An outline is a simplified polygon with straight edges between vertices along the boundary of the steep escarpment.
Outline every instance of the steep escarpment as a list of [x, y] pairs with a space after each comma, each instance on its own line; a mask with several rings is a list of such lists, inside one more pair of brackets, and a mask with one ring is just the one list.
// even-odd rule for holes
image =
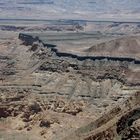
[[139, 102], [140, 94], [138, 93], [136, 93], [125, 101], [121, 103], [110, 111], [106, 113], [100, 118], [85, 126], [80, 128], [72, 134], [67, 137], [64, 138], [64, 140], [75, 138], [75, 140], [83, 139], [84, 140], [92, 140], [101, 139], [99, 140], [108, 139], [110, 140], [119, 139], [125, 140], [130, 139], [140, 139], [139, 124], [138, 122], [136, 126], [137, 119], [138, 121], [140, 117], [139, 110]]
[[[140, 60], [130, 56], [130, 57], [115, 56], [114, 57], [110, 56], [103, 55], [102, 53], [97, 56], [80, 56], [73, 54], [61, 52], [59, 52], [55, 46], [51, 45], [52, 46], [43, 43], [38, 37], [34, 37], [30, 35], [23, 34], [19, 34], [19, 38], [27, 44], [32, 44], [32, 46], [34, 42], [38, 42], [38, 45], [43, 47], [42, 48], [42, 49], [47, 51], [43, 51], [43, 54], [40, 53], [41, 59], [43, 55], [46, 59], [39, 69], [44, 71], [63, 72], [72, 72], [80, 74], [83, 76], [91, 77], [90, 78], [95, 80], [111, 79], [115, 79], [123, 83], [123, 84], [138, 85], [139, 83], [137, 79], [135, 81], [135, 77], [131, 82], [129, 76], [132, 71], [130, 67], [131, 64], [133, 66], [131, 67], [139, 66], [140, 64]], [[109, 48], [108, 53], [111, 48], [113, 50], [115, 45], [110, 45], [110, 41], [109, 43]], [[126, 46], [128, 45], [129, 49], [132, 44], [128, 43], [127, 44], [125, 43]], [[97, 48], [104, 51], [105, 48], [102, 45], [102, 48]], [[118, 47], [116, 48], [115, 49], [120, 48], [121, 48], [118, 43]], [[44, 47], [43, 46], [46, 46], [46, 48]], [[50, 57], [49, 58], [49, 59], [46, 58]]]
[[136, 138], [139, 136], [139, 97], [140, 85], [139, 81], [140, 71], [139, 59], [131, 57], [126, 57], [94, 56], [81, 56], [68, 53], [63, 53], [58, 51], [56, 46], [44, 43], [37, 37], [20, 33], [19, 39], [13, 40], [13, 45], [5, 42], [3, 47], [5, 50], [0, 48], [0, 59], [1, 63], [0, 68], [0, 128], [0, 138], [6, 139], [9, 138], [14, 139], [57, 140], [62, 140], [64, 139], [69, 140], [73, 139], [76, 140], [80, 139], [83, 140], [98, 139], [102, 140], [107, 139], [119, 139], [130, 138], [130, 135]]
[[[75, 58], [82, 61], [87, 59], [96, 60], [103, 60], [105, 59], [115, 61], [122, 61], [133, 62], [134, 60], [134, 63], [138, 63], [139, 64], [140, 62], [138, 58], [138, 60], [130, 56], [131, 57], [119, 56], [120, 55], [112, 57], [112, 55], [109, 55], [109, 56], [100, 52], [101, 53], [97, 56], [95, 55], [89, 56], [80, 56], [70, 53], [65, 52], [64, 54], [64, 52], [60, 52], [55, 48], [53, 47], [57, 47], [55, 45], [51, 45], [49, 46], [48, 44], [44, 44], [38, 37], [34, 37], [30, 35], [22, 34], [23, 33], [19, 34], [19, 39], [20, 39], [25, 42], [28, 44], [26, 45], [32, 45], [34, 41], [42, 42], [44, 45], [45, 46], [53, 48], [50, 50], [55, 53], [59, 57], [66, 57]], [[104, 51], [104, 49], [108, 48], [108, 52], [110, 52], [111, 54], [110, 49], [112, 49], [113, 50], [118, 48], [119, 47], [122, 48], [121, 45], [118, 44], [118, 47], [114, 46], [113, 43], [111, 46], [110, 43], [110, 42], [105, 43], [107, 44], [106, 47], [105, 47], [101, 45], [103, 47], [101, 48], [102, 47], [97, 47], [99, 51]], [[134, 50], [138, 53], [139, 53], [139, 48], [138, 44], [134, 45], [136, 44], [132, 45], [133, 44], [128, 45], [125, 43], [125, 44], [124, 48], [122, 49], [127, 49], [125, 51], [128, 49], [126, 48], [125, 47], [126, 46], [127, 48], [127, 46], [131, 49]], [[133, 48], [130, 47], [134, 46], [138, 48], [137, 49]], [[117, 42], [118, 38], [117, 40], [111, 42]], [[130, 54], [131, 53], [133, 52], [130, 50]], [[107, 47], [108, 44], [110, 47]], [[127, 42], [128, 43], [126, 40], [125, 42]], [[128, 39], [129, 41], [129, 38]], [[131, 40], [130, 41], [131, 43]]]

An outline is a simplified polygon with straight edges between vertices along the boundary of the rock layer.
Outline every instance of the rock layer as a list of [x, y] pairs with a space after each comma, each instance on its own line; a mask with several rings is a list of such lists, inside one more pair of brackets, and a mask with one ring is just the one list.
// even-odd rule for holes
[[0, 57], [1, 63], [0, 99], [1, 103], [0, 112], [0, 134], [4, 140], [9, 136], [10, 136], [9, 131], [22, 139], [25, 134], [28, 134], [26, 139], [34, 139], [29, 136], [34, 136], [38, 140], [46, 139], [49, 140], [68, 140], [72, 139], [76, 140], [105, 139], [113, 139], [117, 138], [124, 139], [130, 137], [130, 133], [134, 137], [139, 137], [139, 111], [139, 94], [140, 88], [139, 78], [140, 74], [139, 67], [139, 60], [130, 57], [126, 58], [99, 56], [80, 56], [67, 53], [62, 53], [57, 50], [57, 46], [45, 44], [37, 37], [24, 34], [19, 34], [19, 40], [17, 40], [10, 52]]

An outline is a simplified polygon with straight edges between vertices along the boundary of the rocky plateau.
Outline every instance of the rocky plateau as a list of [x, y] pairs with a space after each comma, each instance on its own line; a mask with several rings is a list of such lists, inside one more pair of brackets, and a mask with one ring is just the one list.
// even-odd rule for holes
[[28, 34], [20, 33], [18, 37], [15, 37], [10, 40], [1, 41], [0, 58], [0, 135], [0, 139], [9, 140], [23, 140], [93, 140], [140, 140], [140, 57], [140, 36], [132, 36], [119, 38], [95, 45], [85, 50], [84, 49], [86, 55], [78, 55], [67, 52], [62, 52], [54, 45], [44, 43], [38, 36], [35, 37]]

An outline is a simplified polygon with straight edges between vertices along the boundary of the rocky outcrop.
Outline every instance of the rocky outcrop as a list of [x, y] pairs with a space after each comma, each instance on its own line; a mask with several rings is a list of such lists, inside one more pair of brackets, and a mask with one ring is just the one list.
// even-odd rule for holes
[[[91, 123], [85, 126], [78, 129], [72, 134], [67, 137], [66, 137], [62, 140], [68, 140], [74, 138], [77, 140], [81, 139], [82, 140], [102, 140], [107, 139], [111, 140], [118, 139], [126, 140], [130, 139], [139, 139], [140, 137], [140, 133], [139, 129], [140, 125], [139, 123], [135, 123], [140, 117], [139, 111], [139, 107], [140, 103], [139, 102], [140, 96], [139, 92], [137, 93], [136, 93], [126, 101], [121, 104], [117, 107], [103, 115], [103, 116]], [[137, 105], [138, 107], [138, 108], [136, 107]]]
[[140, 64], [140, 61], [133, 58], [125, 57], [116, 57], [102, 56], [80, 56], [73, 54], [68, 53], [60, 52], [55, 48], [51, 48], [53, 49], [51, 50], [55, 52], [57, 56], [62, 57], [76, 58], [77, 59], [81, 61], [83, 61], [87, 59], [94, 60], [92, 61], [101, 60], [105, 60], [105, 59], [109, 61], [116, 61], [125, 62], [123, 61], [129, 62], [133, 62], [137, 64]]
[[20, 33], [19, 35], [19, 39], [23, 41], [25, 45], [33, 45], [33, 43], [39, 41], [39, 38], [38, 37], [34, 37], [30, 35]]
[[40, 37], [35, 36], [37, 37], [34, 37], [30, 35], [20, 33], [19, 35], [19, 39], [23, 41], [24, 41], [24, 43], [28, 45], [32, 45], [34, 42], [38, 41], [43, 43], [45, 47], [46, 45], [49, 49], [50, 46], [52, 52], [55, 52], [56, 56], [61, 57], [75, 58], [79, 60], [79, 61], [83, 61], [89, 59], [94, 61], [97, 60], [105, 60], [105, 59], [109, 61], [109, 60], [112, 61], [116, 61], [125, 62], [123, 61], [129, 62], [133, 62], [137, 64], [140, 64], [140, 60], [136, 60], [136, 59], [129, 57], [131, 58], [127, 57], [117, 57], [101, 56], [80, 56], [73, 54], [69, 53], [59, 52], [57, 48], [52, 48], [54, 47], [55, 47], [55, 45], [49, 44], [45, 44], [38, 38]]
[[[58, 51], [56, 47], [50, 44], [43, 44], [42, 41], [32, 36], [20, 35], [23, 44], [19, 41], [19, 47], [15, 47], [10, 55], [9, 60], [5, 57], [1, 57], [1, 72], [5, 73], [5, 69], [10, 70], [14, 69], [18, 72], [11, 74], [6, 73], [6, 80], [1, 82], [0, 88], [0, 130], [5, 124], [1, 120], [5, 120], [8, 121], [8, 128], [10, 128], [11, 133], [16, 132], [20, 133], [24, 132], [31, 135], [39, 136], [39, 139], [56, 140], [63, 140], [63, 138], [68, 140], [72, 139], [76, 140], [80, 139], [83, 140], [102, 139], [100, 140], [109, 139], [130, 138], [130, 136], [137, 138], [139, 135], [139, 110], [139, 91], [139, 81], [138, 74], [139, 66], [134, 59], [121, 59], [119, 60], [115, 58], [98, 57], [80, 56], [67, 53], [62, 53]], [[132, 81], [136, 79], [136, 86]], [[24, 42], [30, 46], [24, 46]], [[133, 85], [127, 84], [131, 82]], [[5, 132], [8, 130], [4, 128]]]
[[[129, 112], [120, 119], [117, 123], [117, 133], [122, 136], [124, 140], [130, 138], [136, 138], [132, 135], [136, 135], [135, 132], [136, 132], [135, 128], [132, 128], [133, 123], [140, 118], [140, 108], [137, 108], [135, 109], [130, 112]], [[137, 131], [138, 135], [139, 136], [136, 136], [140, 138], [140, 135]], [[129, 133], [127, 132], [130, 131]]]
[[[124, 84], [135, 85], [139, 85], [140, 83], [138, 82], [134, 83], [133, 81], [128, 82], [127, 78], [127, 74], [130, 73], [131, 70], [128, 68], [130, 64], [133, 65], [138, 65], [140, 64], [140, 60], [137, 60], [133, 58], [121, 57], [98, 56], [80, 56], [73, 54], [69, 53], [59, 52], [55, 46], [48, 44], [44, 44], [38, 37], [34, 37], [30, 35], [22, 34], [20, 34], [19, 37], [24, 43], [32, 45], [32, 49], [38, 46], [40, 46], [37, 48], [41, 48], [34, 54], [40, 57], [38, 58], [44, 60], [44, 62], [39, 68], [39, 70], [45, 71], [56, 72], [70, 72], [74, 71], [74, 73], [76, 73], [86, 77], [91, 77], [89, 78], [96, 80], [94, 81], [99, 81], [105, 79], [115, 79], [123, 83]], [[35, 46], [34, 42], [39, 42]]]

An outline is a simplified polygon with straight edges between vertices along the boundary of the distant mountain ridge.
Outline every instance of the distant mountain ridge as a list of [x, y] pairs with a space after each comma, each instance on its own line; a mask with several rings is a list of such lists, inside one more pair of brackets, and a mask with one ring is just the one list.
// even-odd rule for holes
[[23, 0], [1, 0], [0, 5], [0, 18], [6, 17], [9, 18], [15, 18], [15, 17], [19, 18], [22, 16], [26, 18], [31, 18], [42, 19], [47, 18], [51, 19], [60, 18], [58, 19], [62, 18], [87, 19], [92, 19], [101, 18], [99, 19], [105, 18], [110, 19], [114, 18], [118, 18], [125, 19], [123, 18], [130, 19], [138, 19], [140, 14], [140, 1], [138, 0], [110, 0], [59, 0], [27, 0], [29, 1]]

